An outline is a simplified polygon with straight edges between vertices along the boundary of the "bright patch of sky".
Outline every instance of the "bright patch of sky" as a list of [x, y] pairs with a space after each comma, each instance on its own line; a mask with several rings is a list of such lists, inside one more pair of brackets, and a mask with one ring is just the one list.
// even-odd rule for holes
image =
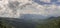
[[41, 2], [45, 2], [50, 3], [52, 1], [50, 0], [40, 0]]
[[59, 2], [60, 2], [60, 0], [56, 1]]

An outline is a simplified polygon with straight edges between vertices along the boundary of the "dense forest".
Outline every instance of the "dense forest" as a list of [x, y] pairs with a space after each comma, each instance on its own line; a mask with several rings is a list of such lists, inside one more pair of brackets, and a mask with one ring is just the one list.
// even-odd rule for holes
[[0, 18], [0, 28], [60, 28], [60, 16], [58, 17], [52, 17], [42, 20], [44, 21], [39, 20], [35, 22], [32, 22], [32, 20], [29, 20], [27, 21], [23, 19], [19, 19], [21, 20], [17, 19], [13, 20], [14, 18], [10, 20], [8, 19], [10, 18]]

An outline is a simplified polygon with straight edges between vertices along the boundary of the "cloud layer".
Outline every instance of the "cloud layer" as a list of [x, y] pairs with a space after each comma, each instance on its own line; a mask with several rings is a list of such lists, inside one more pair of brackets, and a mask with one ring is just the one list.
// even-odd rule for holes
[[50, 3], [52, 1], [50, 0], [39, 0], [42, 2]]
[[[19, 18], [20, 17], [20, 14], [37, 14], [37, 15], [39, 14], [48, 17], [48, 16], [60, 16], [60, 5], [56, 5], [55, 3], [49, 5], [47, 4], [42, 5], [35, 2], [31, 1], [30, 2], [27, 0], [25, 2], [24, 0], [21, 0], [22, 3], [20, 4], [20, 1], [19, 1], [19, 5], [17, 6], [15, 4], [17, 3], [11, 4], [13, 6], [16, 8], [12, 9], [12, 8], [8, 8], [11, 7], [11, 6], [9, 6], [10, 4], [9, 3], [8, 0], [5, 0], [4, 2], [3, 1], [0, 1], [0, 15], [1, 17], [14, 17], [14, 18]], [[50, 3], [50, 0], [38, 0], [43, 2], [47, 2]], [[14, 11], [15, 9], [16, 11]], [[14, 1], [14, 0], [13, 1]], [[18, 0], [17, 0], [18, 1]], [[21, 4], [22, 4], [22, 5]], [[21, 6], [20, 6], [21, 5]], [[13, 11], [14, 11], [14, 12]], [[14, 13], [15, 12], [15, 13]], [[7, 15], [7, 16], [6, 15]]]

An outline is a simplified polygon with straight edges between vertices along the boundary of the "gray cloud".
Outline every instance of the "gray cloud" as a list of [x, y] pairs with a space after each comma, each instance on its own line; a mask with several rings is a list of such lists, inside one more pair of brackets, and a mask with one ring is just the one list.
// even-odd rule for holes
[[[7, 7], [4, 7], [4, 4], [3, 4], [0, 2], [0, 5], [3, 9], [0, 10], [0, 13], [5, 15], [0, 15], [0, 16], [6, 17], [7, 14], [7, 17], [16, 17], [19, 18], [20, 14], [36, 14], [36, 15], [41, 15], [46, 17], [48, 17], [48, 16], [60, 16], [60, 5], [57, 5], [53, 3], [53, 4], [48, 5], [48, 4], [41, 5], [40, 3], [38, 4], [36, 2], [32, 3], [32, 0], [31, 3], [27, 2], [25, 4], [23, 4], [21, 6], [19, 6], [20, 2], [16, 1], [13, 2], [12, 1], [9, 1], [8, 4], [6, 4], [7, 5]], [[29, 3], [29, 5], [26, 4]], [[21, 8], [23, 9], [21, 10]], [[14, 12], [16, 13], [14, 14]], [[7, 9], [7, 8], [9, 8]], [[2, 12], [4, 12], [2, 13]], [[7, 3], [7, 2], [6, 2]], [[24, 6], [23, 5], [24, 5]], [[23, 7], [22, 6], [23, 6]], [[19, 9], [20, 8], [20, 9]], [[5, 13], [5, 14], [4, 13]]]
[[13, 9], [18, 7], [19, 6], [19, 2], [17, 1], [9, 1], [8, 6], [10, 9]]

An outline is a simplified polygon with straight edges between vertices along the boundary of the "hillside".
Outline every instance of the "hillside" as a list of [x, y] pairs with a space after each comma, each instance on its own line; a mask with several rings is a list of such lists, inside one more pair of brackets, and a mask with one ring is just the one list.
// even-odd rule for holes
[[48, 18], [45, 20], [44, 21], [41, 25], [41, 22], [40, 24], [38, 20], [37, 27], [38, 28], [60, 28], [60, 16], [58, 17], [52, 17]]
[[6, 18], [0, 17], [0, 28], [34, 28], [35, 27], [35, 23], [31, 21], [32, 20], [27, 21], [23, 19], [12, 18], [8, 18], [4, 17]]
[[[60, 28], [60, 17], [51, 17], [46, 19], [47, 19], [41, 20], [40, 19], [37, 21], [36, 22], [33, 22], [33, 20], [15, 19], [15, 18], [12, 18], [12, 19], [15, 19], [15, 20], [8, 20], [9, 18], [2, 18], [0, 17], [0, 26], [2, 28], [2, 25], [4, 27], [6, 26], [7, 28], [9, 28], [9, 27], [12, 28], [13, 26], [14, 28]], [[10, 18], [11, 19], [11, 18]], [[2, 21], [2, 22], [1, 22]]]

